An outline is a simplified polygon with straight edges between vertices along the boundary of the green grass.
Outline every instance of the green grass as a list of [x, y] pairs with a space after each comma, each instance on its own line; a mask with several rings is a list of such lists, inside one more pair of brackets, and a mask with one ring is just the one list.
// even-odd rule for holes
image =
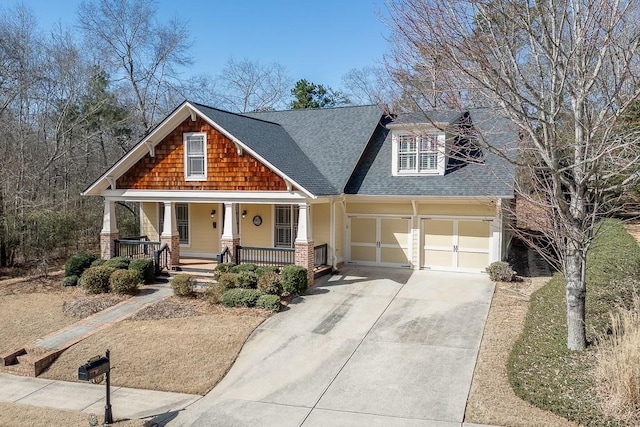
[[[514, 346], [508, 362], [509, 379], [517, 395], [528, 402], [566, 418], [588, 425], [617, 425], [616, 420], [608, 419], [600, 412], [594, 389], [593, 371], [595, 366], [594, 349], [592, 345], [584, 352], [571, 352], [566, 347], [566, 323], [565, 280], [560, 274], [556, 274], [548, 284], [533, 294], [522, 335]], [[609, 310], [618, 305], [628, 306], [632, 302], [633, 289], [640, 279], [640, 248], [633, 238], [625, 231], [622, 222], [615, 220], [606, 220], [601, 223], [587, 258], [587, 295], [586, 318], [588, 336], [591, 341], [599, 334], [606, 333], [609, 326]]]

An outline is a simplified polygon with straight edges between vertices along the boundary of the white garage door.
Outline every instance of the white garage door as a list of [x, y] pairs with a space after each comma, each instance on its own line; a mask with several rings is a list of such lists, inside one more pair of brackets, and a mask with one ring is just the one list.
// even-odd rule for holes
[[491, 220], [452, 219], [446, 218], [428, 218], [421, 221], [423, 249], [422, 267], [437, 269], [472, 271], [483, 271], [490, 263], [491, 229], [490, 231]]
[[364, 265], [402, 267], [410, 267], [410, 218], [404, 217], [383, 217], [361, 216], [350, 216], [349, 221], [350, 251], [349, 262]]

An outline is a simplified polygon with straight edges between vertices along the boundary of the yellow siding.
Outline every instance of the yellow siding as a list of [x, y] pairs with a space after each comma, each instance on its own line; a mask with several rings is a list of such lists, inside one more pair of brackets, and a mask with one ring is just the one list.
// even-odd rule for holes
[[405, 203], [347, 203], [347, 212], [350, 214], [389, 214], [408, 215], [412, 215], [413, 211], [411, 203], [407, 202]]
[[419, 204], [418, 209], [420, 215], [436, 215], [459, 216], [495, 216], [495, 206], [487, 203], [483, 204], [477, 203], [473, 204]]
[[[220, 233], [222, 225], [221, 221], [222, 217], [219, 204], [197, 203], [190, 203], [189, 208], [190, 232], [190, 244], [184, 248], [184, 252], [188, 252], [208, 254], [212, 255], [219, 252], [220, 242]], [[216, 211], [214, 218], [211, 218], [211, 212], [214, 208]], [[213, 228], [213, 222], [216, 222], [216, 229]]]
[[[273, 247], [273, 230], [274, 226], [273, 221], [273, 205], [260, 205], [242, 204], [240, 207], [240, 212], [247, 211], [246, 217], [240, 219], [241, 244], [246, 246], [269, 247]], [[262, 219], [262, 224], [258, 226], [253, 225], [253, 218], [258, 214]]]
[[311, 209], [312, 219], [312, 235], [315, 246], [331, 242], [330, 241], [330, 203], [324, 204], [314, 204]]
[[159, 237], [158, 222], [158, 203], [145, 202], [140, 204], [140, 211], [142, 223], [142, 235], [148, 236], [149, 240], [154, 241], [159, 241]]

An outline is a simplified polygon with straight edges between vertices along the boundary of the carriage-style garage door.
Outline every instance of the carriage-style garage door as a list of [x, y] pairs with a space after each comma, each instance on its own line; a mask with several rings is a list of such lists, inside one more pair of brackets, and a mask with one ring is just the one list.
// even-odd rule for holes
[[410, 218], [404, 217], [349, 216], [350, 254], [349, 258], [351, 263], [377, 266], [410, 267]]
[[490, 229], [491, 221], [485, 220], [456, 219], [444, 218], [426, 218], [421, 220], [421, 229], [423, 249], [422, 265], [427, 268], [453, 270], [472, 271], [482, 271], [490, 264], [491, 229]]

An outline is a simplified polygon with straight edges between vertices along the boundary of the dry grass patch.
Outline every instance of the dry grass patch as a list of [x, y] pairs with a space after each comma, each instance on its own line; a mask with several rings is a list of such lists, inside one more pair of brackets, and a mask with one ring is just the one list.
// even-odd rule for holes
[[511, 426], [575, 426], [576, 424], [553, 414], [535, 407], [516, 396], [508, 380], [506, 365], [512, 346], [521, 333], [529, 304], [528, 295], [546, 282], [549, 278], [536, 278], [517, 283], [498, 283], [489, 312], [465, 413], [465, 422], [483, 424]]
[[[270, 314], [257, 310], [235, 310], [218, 307], [208, 307], [205, 303], [196, 301], [191, 303], [195, 311], [202, 314], [197, 316], [155, 320], [130, 320], [121, 322], [82, 341], [63, 353], [41, 377], [76, 382], [78, 366], [94, 355], [103, 354], [107, 348], [111, 350], [112, 364], [115, 368], [112, 372], [112, 385], [119, 386], [197, 394], [205, 394], [218, 383], [230, 368], [248, 336]], [[191, 302], [172, 298], [161, 305], [175, 308]], [[164, 309], [149, 309], [154, 314]]]
[[631, 309], [620, 309], [611, 314], [611, 335], [601, 338], [596, 355], [597, 360], [596, 369], [597, 386], [599, 398], [604, 413], [622, 422], [626, 425], [640, 425], [640, 298], [635, 295]]
[[[0, 402], [0, 426], [15, 427], [56, 426], [81, 427], [85, 427], [89, 425], [89, 414], [48, 408], [38, 407], [14, 403], [6, 403]], [[121, 427], [142, 427], [146, 425], [144, 421], [140, 420], [129, 420], [127, 421], [115, 420], [113, 425]], [[104, 420], [104, 413], [96, 414], [99, 421], [98, 425], [102, 425]]]
[[63, 311], [66, 316], [78, 319], [84, 318], [104, 310], [121, 302], [130, 297], [129, 295], [125, 296], [112, 294], [101, 294], [97, 295], [92, 295], [84, 296], [74, 300], [65, 302], [63, 306]]

